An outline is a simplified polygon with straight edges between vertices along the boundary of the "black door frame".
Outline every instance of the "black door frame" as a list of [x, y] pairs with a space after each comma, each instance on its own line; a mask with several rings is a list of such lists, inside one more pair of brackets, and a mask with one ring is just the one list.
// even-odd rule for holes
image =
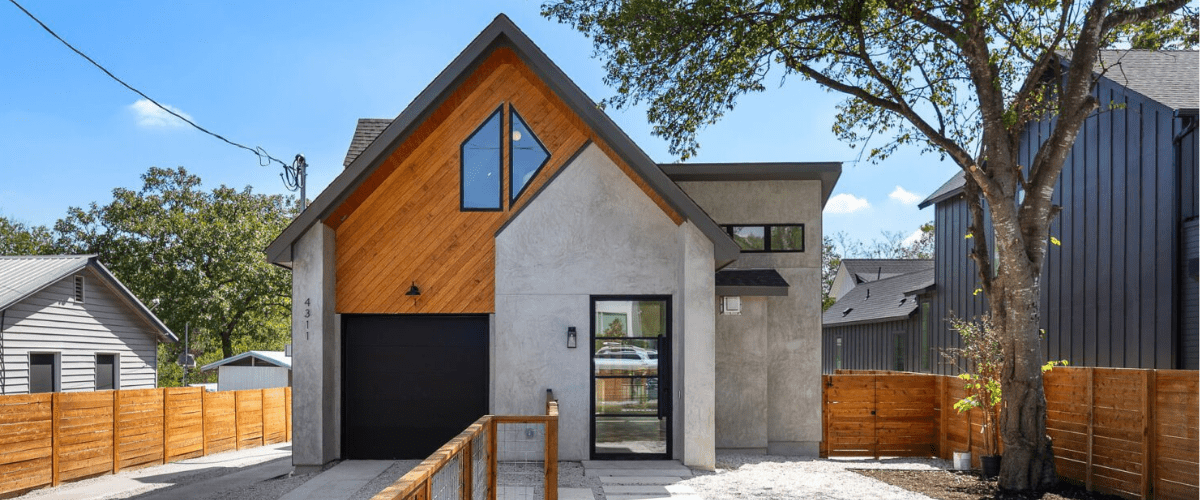
[[[490, 314], [411, 314], [365, 313], [347, 313], [341, 314], [339, 325], [340, 331], [338, 337], [339, 344], [340, 377], [339, 412], [340, 420], [338, 424], [340, 436], [340, 443], [339, 458], [344, 460], [349, 456], [350, 448], [348, 421], [348, 407], [347, 400], [349, 380], [345, 373], [347, 364], [346, 336], [349, 332], [345, 325], [351, 317], [404, 317], [461, 318], [465, 317], [474, 318], [487, 318], [490, 325]], [[487, 334], [488, 351], [487, 355], [489, 368], [491, 364], [491, 333], [490, 330]], [[491, 373], [490, 368], [485, 371], [484, 386], [491, 388]], [[490, 402], [491, 397], [489, 388], [488, 398]]]
[[[589, 370], [588, 374], [590, 399], [589, 408], [589, 457], [593, 460], [658, 460], [671, 459], [673, 455], [673, 374], [672, 351], [673, 307], [671, 295], [591, 295], [589, 303], [589, 316], [590, 332], [588, 345], [589, 357]], [[597, 301], [663, 301], [666, 305], [664, 335], [660, 342], [666, 344], [665, 350], [660, 343], [659, 355], [658, 378], [660, 418], [666, 418], [666, 451], [662, 454], [614, 453], [596, 454], [596, 369], [595, 365], [596, 317], [596, 305]]]

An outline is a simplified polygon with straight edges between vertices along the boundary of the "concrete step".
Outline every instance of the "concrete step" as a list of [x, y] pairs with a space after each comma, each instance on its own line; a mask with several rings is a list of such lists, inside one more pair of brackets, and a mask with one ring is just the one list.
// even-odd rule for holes
[[684, 467], [680, 461], [676, 460], [587, 460], [580, 462], [585, 469], [668, 469]]
[[623, 477], [627, 476], [644, 477], [669, 476], [670, 477], [692, 477], [692, 471], [685, 467], [680, 466], [675, 468], [635, 469], [591, 469], [585, 468], [584, 476], [589, 477], [618, 476]]
[[691, 486], [671, 484], [672, 485], [606, 485], [602, 487], [607, 497], [614, 494], [647, 494], [672, 495], [695, 494], [695, 490]]
[[558, 488], [558, 500], [596, 500], [593, 491], [589, 488]]
[[678, 483], [684, 479], [682, 477], [674, 476], [658, 476], [648, 477], [626, 476], [603, 476], [605, 477], [598, 477], [604, 488], [610, 485], [666, 485]]

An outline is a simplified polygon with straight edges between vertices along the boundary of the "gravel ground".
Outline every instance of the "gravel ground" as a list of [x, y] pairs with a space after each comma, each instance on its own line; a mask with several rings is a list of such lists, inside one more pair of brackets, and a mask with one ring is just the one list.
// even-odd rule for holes
[[792, 499], [835, 500], [883, 499], [894, 500], [929, 500], [927, 496], [911, 492], [856, 473], [851, 469], [878, 469], [937, 470], [949, 465], [945, 460], [926, 459], [836, 460], [724, 453], [718, 453], [716, 472], [694, 471], [695, 477], [677, 483], [693, 487], [698, 496], [709, 500], [744, 499], [749, 498], [779, 500]]
[[368, 500], [392, 484], [405, 474], [422, 462], [421, 460], [400, 460], [386, 470], [351, 497], [351, 500]]

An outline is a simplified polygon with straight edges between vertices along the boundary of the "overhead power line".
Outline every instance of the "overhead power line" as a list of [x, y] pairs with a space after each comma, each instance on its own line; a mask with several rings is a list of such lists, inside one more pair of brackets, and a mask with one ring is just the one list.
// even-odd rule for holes
[[[51, 35], [77, 54], [85, 59], [115, 81], [155, 105], [159, 108], [190, 125], [200, 131], [236, 147], [249, 151], [257, 156], [261, 166], [267, 166], [273, 161], [284, 167], [285, 171], [294, 167], [270, 155], [261, 147], [252, 148], [230, 140], [218, 134], [212, 132], [200, 126], [191, 120], [168, 108], [119, 78], [100, 64], [62, 38], [44, 23], [22, 6], [15, 0], [8, 0]], [[293, 192], [292, 186], [288, 186]]]

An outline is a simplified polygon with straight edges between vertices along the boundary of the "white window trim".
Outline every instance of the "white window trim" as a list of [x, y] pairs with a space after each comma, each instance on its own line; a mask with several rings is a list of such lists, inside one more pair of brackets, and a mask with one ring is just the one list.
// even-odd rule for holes
[[100, 390], [96, 388], [95, 369], [98, 360], [97, 357], [101, 355], [110, 355], [114, 356], [114, 369], [113, 390], [119, 390], [121, 387], [121, 352], [98, 351], [93, 353], [93, 390]]
[[53, 376], [53, 388], [52, 393], [57, 392], [63, 392], [61, 375], [62, 369], [62, 352], [53, 350], [33, 350], [27, 352], [26, 359], [26, 370], [27, 374], [26, 383], [26, 393], [31, 395], [32, 381], [32, 361], [31, 356], [37, 354], [48, 354], [53, 355], [54, 359]]

